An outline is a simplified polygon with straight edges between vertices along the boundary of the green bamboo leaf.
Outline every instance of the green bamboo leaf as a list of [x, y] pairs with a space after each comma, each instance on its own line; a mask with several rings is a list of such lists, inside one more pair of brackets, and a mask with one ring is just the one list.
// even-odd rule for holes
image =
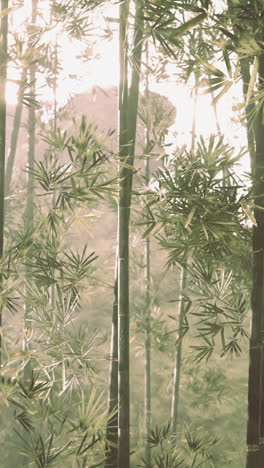
[[143, 234], [142, 237], [143, 239], [149, 236], [150, 233], [152, 232], [156, 225], [156, 223], [152, 223], [146, 230]]
[[126, 168], [135, 172], [139, 171], [135, 168], [136, 167], [129, 164], [124, 162], [119, 162], [121, 161], [117, 162], [115, 161], [117, 165], [121, 167]]
[[173, 31], [176, 36], [179, 36], [195, 27], [195, 26], [199, 24], [207, 18], [207, 14], [205, 11], [200, 14], [186, 22], [182, 25], [177, 28]]
[[156, 224], [156, 225], [153, 231], [153, 235], [156, 235], [162, 231], [166, 225], [166, 223], [162, 222], [164, 223], [160, 223]]
[[108, 458], [104, 458], [104, 459], [97, 463], [89, 466], [91, 467], [89, 468], [95, 468], [101, 466], [107, 459]]
[[207, 242], [209, 239], [209, 237], [208, 232], [203, 222], [202, 225], [202, 229], [203, 229]]
[[190, 212], [187, 219], [185, 224], [184, 227], [187, 228], [191, 222], [196, 210], [196, 207], [193, 207]]
[[230, 61], [228, 53], [226, 49], [224, 49], [223, 54], [224, 59], [227, 69], [229, 77], [232, 78], [232, 70]]
[[204, 66], [208, 71], [217, 76], [221, 76], [223, 77], [225, 76], [223, 72], [214, 66], [215, 65], [210, 64], [202, 58], [200, 56], [196, 55], [196, 57]]
[[217, 103], [217, 102], [222, 96], [228, 92], [231, 87], [232, 87], [233, 83], [234, 82], [230, 81], [226, 83], [223, 89], [213, 100], [213, 104]]
[[17, 401], [10, 397], [8, 397], [7, 400], [9, 402], [15, 406], [16, 406], [25, 411], [26, 411], [27, 407], [26, 409], [26, 406]]

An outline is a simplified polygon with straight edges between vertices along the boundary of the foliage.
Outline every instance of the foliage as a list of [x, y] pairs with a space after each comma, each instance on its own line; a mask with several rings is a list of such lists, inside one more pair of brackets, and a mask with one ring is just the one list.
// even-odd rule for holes
[[[74, 223], [74, 211], [84, 204], [87, 210], [99, 195], [103, 199], [108, 190], [115, 190], [112, 181], [107, 180], [105, 169], [108, 156], [107, 150], [95, 135], [94, 130], [84, 118], [71, 136], [60, 130], [50, 131], [43, 138], [50, 145], [44, 162], [37, 162], [28, 171], [34, 178], [37, 197], [34, 201], [39, 210], [30, 229], [18, 231], [11, 236], [2, 261], [4, 288], [2, 295], [3, 307], [19, 317], [24, 302], [27, 306], [23, 332], [19, 331], [19, 338], [15, 346], [10, 347], [6, 341], [3, 375], [15, 377], [14, 384], [2, 388], [2, 401], [14, 408], [14, 421], [16, 427], [15, 431], [20, 441], [19, 453], [35, 466], [44, 467], [64, 462], [68, 466], [84, 466], [92, 462], [93, 466], [102, 463], [105, 440], [104, 429], [109, 417], [102, 396], [97, 397], [95, 390], [90, 390], [85, 380], [96, 371], [95, 362], [99, 356], [98, 349], [106, 338], [100, 332], [89, 330], [81, 324], [76, 324], [82, 305], [82, 291], [92, 288], [94, 268], [97, 257], [95, 252], [89, 252], [86, 244], [77, 250], [67, 247], [67, 233]], [[88, 400], [84, 393], [91, 392]]]
[[[184, 431], [181, 439], [176, 438], [175, 435], [170, 433], [170, 422], [167, 426], [163, 427], [156, 426], [151, 432], [149, 440], [152, 449], [154, 453], [151, 462], [151, 467], [156, 468], [182, 468], [204, 466], [213, 467], [220, 466], [214, 453], [218, 441], [217, 437], [209, 435], [200, 427], [187, 427]], [[143, 465], [137, 465], [141, 467], [147, 468], [147, 466], [143, 459]]]

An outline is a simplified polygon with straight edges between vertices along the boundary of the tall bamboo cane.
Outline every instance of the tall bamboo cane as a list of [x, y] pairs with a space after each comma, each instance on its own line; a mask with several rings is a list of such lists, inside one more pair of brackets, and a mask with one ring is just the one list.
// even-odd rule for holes
[[[253, 117], [256, 111], [255, 101], [251, 100], [246, 106], [245, 110], [246, 118], [246, 126], [248, 146], [250, 157], [251, 167], [252, 171], [254, 166], [255, 152], [255, 139], [254, 128]], [[250, 58], [240, 58], [240, 69], [242, 78], [243, 86], [243, 93], [245, 101], [247, 96], [250, 79]]]
[[[32, 168], [35, 160], [35, 149], [36, 139], [35, 135], [36, 131], [36, 114], [34, 105], [30, 105], [28, 112], [28, 167]], [[25, 227], [30, 230], [32, 227], [34, 215], [34, 179], [31, 173], [29, 171], [27, 182], [27, 198], [25, 216]], [[31, 328], [30, 313], [30, 307], [26, 293], [25, 310], [25, 336], [24, 341], [26, 348], [30, 347], [27, 342], [28, 336], [27, 336]], [[29, 69], [30, 83], [30, 96], [33, 101], [35, 99], [36, 85], [35, 86], [36, 74], [36, 65], [32, 64]], [[31, 24], [33, 28], [36, 24], [37, 14], [37, 10], [38, 0], [32, 0]], [[31, 361], [29, 361], [24, 370], [24, 374], [25, 378], [30, 378], [32, 368]], [[26, 279], [30, 276], [30, 267], [27, 265], [25, 271]]]
[[[145, 296], [146, 318], [145, 341], [145, 411], [145, 460], [148, 466], [150, 466], [151, 454], [149, 440], [150, 433], [151, 427], [151, 309], [150, 286], [150, 277], [151, 273], [150, 266], [150, 239], [148, 236], [145, 241], [144, 264], [145, 262]], [[150, 162], [148, 156], [147, 156], [145, 168], [145, 173], [146, 183], [148, 183], [150, 179]]]
[[[118, 266], [116, 261], [115, 273], [114, 296], [112, 319], [111, 342], [110, 359], [109, 380], [108, 403], [108, 411], [109, 415], [112, 415], [108, 422], [106, 432], [106, 439], [111, 443], [106, 445], [106, 457], [105, 468], [116, 468], [118, 465], [118, 396], [118, 270], [117, 272]], [[118, 258], [116, 254], [116, 259]]]
[[18, 101], [16, 106], [14, 118], [10, 145], [10, 149], [7, 161], [5, 175], [5, 193], [7, 197], [10, 193], [10, 189], [13, 171], [18, 140], [21, 123], [22, 112], [23, 108], [23, 102], [22, 104], [24, 94], [26, 77], [28, 69], [24, 68], [21, 75], [21, 81], [18, 92]]
[[[118, 411], [119, 409], [118, 422], [119, 448], [118, 455], [118, 467], [130, 467], [130, 406], [129, 383], [129, 262], [129, 197], [128, 172], [124, 166], [120, 166], [119, 175], [118, 233]], [[128, 37], [127, 37], [129, 5], [129, 1], [125, 0], [119, 7], [120, 23], [119, 30], [120, 72], [119, 95], [119, 156], [121, 165], [126, 163], [128, 158], [128, 146], [129, 142], [128, 127]]]
[[[263, 467], [263, 450], [261, 450], [261, 446], [263, 435], [263, 423], [264, 419], [262, 414], [264, 410], [262, 406], [262, 390], [263, 340], [264, 317], [263, 319], [264, 303], [264, 213], [261, 209], [255, 208], [256, 226], [253, 226], [253, 260], [252, 283], [252, 294], [251, 298], [252, 306], [252, 319], [250, 343], [249, 358], [248, 401], [247, 451], [247, 462], [246, 467], [250, 468], [254, 467], [259, 468]], [[254, 192], [256, 205], [264, 208], [264, 135], [263, 112], [263, 102], [258, 111], [256, 122], [256, 130], [255, 134], [256, 146], [255, 163], [253, 167], [254, 181]], [[264, 54], [259, 56], [259, 89], [264, 90]]]
[[132, 75], [130, 92], [128, 97], [128, 39], [127, 35], [129, 6], [129, 0], [120, 4], [120, 74], [119, 101], [119, 156], [120, 160], [118, 220], [118, 405], [119, 447], [118, 464], [119, 468], [129, 468], [130, 464], [130, 408], [129, 385], [129, 231], [132, 179], [133, 173], [131, 168], [134, 163], [135, 144], [138, 107], [140, 72], [142, 49], [143, 28], [141, 19], [142, 13], [141, 1], [137, 0], [134, 33], [134, 44], [132, 56]]
[[[0, 263], [3, 256], [4, 248], [4, 206], [5, 184], [5, 162], [6, 140], [6, 95], [7, 62], [8, 50], [7, 51], [8, 43], [8, 15], [3, 15], [4, 10], [8, 8], [8, 0], [1, 0], [1, 22], [0, 41], [1, 45], [0, 66]], [[3, 304], [0, 297], [0, 372], [1, 374], [2, 356], [2, 324]], [[3, 277], [0, 269], [0, 294], [2, 291], [2, 285]]]
[[[151, 460], [151, 452], [149, 440], [151, 425], [151, 306], [150, 283], [151, 276], [150, 249], [150, 237], [146, 237], [144, 251], [144, 265], [145, 287], [146, 326], [145, 333], [145, 392], [144, 399], [145, 433], [145, 461], [148, 467], [150, 466]], [[145, 151], [146, 155], [145, 166], [145, 177], [146, 183], [148, 186], [150, 179], [150, 161], [149, 157], [150, 145], [150, 130], [147, 125], [146, 132]], [[148, 107], [149, 95], [149, 71], [148, 67], [149, 63], [149, 51], [148, 44], [146, 44], [146, 104]]]
[[[178, 413], [180, 394], [180, 382], [181, 376], [182, 356], [183, 334], [183, 330], [185, 310], [185, 300], [183, 294], [187, 284], [187, 257], [186, 257], [181, 271], [180, 284], [179, 306], [178, 311], [179, 324], [178, 327], [178, 334], [176, 343], [175, 356], [175, 360], [173, 378], [173, 386], [171, 408], [171, 428], [172, 432], [176, 432], [179, 418]], [[197, 86], [199, 79], [199, 73], [195, 74], [194, 106], [192, 126], [191, 136], [192, 135], [191, 147], [191, 151], [195, 151], [196, 131], [196, 120], [197, 98]]]
[[178, 423], [178, 412], [180, 393], [180, 380], [181, 376], [182, 354], [182, 346], [183, 328], [185, 308], [185, 302], [183, 292], [186, 287], [187, 277], [187, 271], [185, 263], [182, 267], [180, 282], [180, 289], [179, 304], [178, 315], [179, 319], [178, 332], [178, 336], [175, 353], [175, 364], [174, 368], [173, 389], [171, 411], [171, 428], [172, 432], [176, 432]]
[[[34, 163], [35, 157], [35, 144], [36, 122], [36, 114], [34, 105], [30, 105], [28, 113], [28, 166], [32, 169]], [[26, 221], [27, 227], [31, 226], [33, 220], [34, 198], [34, 180], [32, 174], [28, 172], [27, 191]], [[30, 94], [32, 99], [35, 99], [36, 85], [35, 86], [36, 72], [36, 65], [32, 64], [29, 69], [30, 81]], [[37, 4], [38, 0], [32, 0], [32, 12], [31, 21], [33, 28], [36, 23], [37, 11]]]
[[212, 100], [212, 104], [215, 120], [217, 133], [220, 137], [221, 133], [221, 130], [219, 118], [218, 114], [217, 105], [215, 100], [215, 96], [213, 91], [211, 92]]

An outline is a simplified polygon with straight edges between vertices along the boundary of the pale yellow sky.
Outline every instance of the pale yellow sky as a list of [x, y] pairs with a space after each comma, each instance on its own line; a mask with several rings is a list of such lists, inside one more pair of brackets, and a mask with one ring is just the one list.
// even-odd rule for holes
[[[93, 86], [109, 87], [118, 85], [118, 34], [114, 31], [112, 41], [97, 39], [93, 54], [101, 56], [98, 60], [92, 56], [85, 62], [77, 58], [87, 49], [87, 45], [75, 40], [69, 40], [66, 34], [59, 27], [55, 30], [46, 34], [46, 40], [51, 41], [55, 44], [56, 40], [61, 47], [60, 56], [63, 69], [60, 73], [57, 92], [58, 104], [62, 106], [67, 103], [70, 96], [87, 91], [88, 93]], [[176, 122], [172, 128], [169, 136], [170, 140], [175, 140], [173, 134], [177, 131], [177, 145], [190, 145], [193, 113], [193, 102], [191, 86], [177, 85], [173, 76], [175, 72], [174, 66], [170, 65], [169, 73], [171, 77], [165, 82], [157, 83], [152, 79], [149, 87], [154, 91], [164, 95], [175, 105], [177, 112]], [[246, 143], [245, 130], [230, 122], [230, 117], [233, 113], [234, 98], [242, 100], [240, 83], [232, 87], [230, 91], [220, 99], [217, 105], [221, 130], [232, 145], [238, 149]], [[198, 98], [196, 116], [196, 133], [206, 136], [216, 132], [216, 125], [210, 95], [205, 95]], [[13, 15], [12, 19], [17, 31], [25, 29], [23, 18], [30, 15], [30, 0], [26, 0], [23, 8], [16, 11]], [[38, 86], [39, 98], [44, 101], [53, 102], [53, 90], [45, 86], [45, 78], [38, 75]], [[8, 83], [7, 90], [7, 99], [10, 104], [15, 104], [17, 87], [12, 83]], [[117, 17], [118, 9], [110, 3], [103, 11], [103, 16]], [[93, 28], [98, 34], [102, 13], [96, 13], [93, 17]], [[9, 75], [13, 78], [19, 78], [19, 72], [10, 71]], [[249, 170], [248, 158], [243, 161], [244, 170]], [[41, 4], [44, 17], [46, 1], [42, 0]]]

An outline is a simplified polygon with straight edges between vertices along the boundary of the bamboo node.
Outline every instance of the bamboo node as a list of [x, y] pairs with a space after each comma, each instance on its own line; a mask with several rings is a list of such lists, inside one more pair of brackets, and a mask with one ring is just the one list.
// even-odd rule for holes
[[247, 452], [255, 452], [259, 451], [259, 445], [253, 444], [252, 445], [248, 445], [247, 448]]

